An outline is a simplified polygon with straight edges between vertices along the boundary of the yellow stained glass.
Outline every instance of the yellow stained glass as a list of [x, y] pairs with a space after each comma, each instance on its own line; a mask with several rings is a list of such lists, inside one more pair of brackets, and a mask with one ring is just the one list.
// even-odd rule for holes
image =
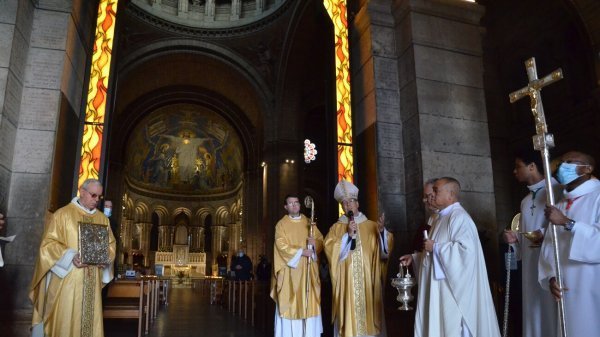
[[103, 130], [105, 122], [105, 113], [111, 62], [118, 0], [101, 0], [99, 4], [97, 21], [90, 73], [84, 128], [82, 135], [81, 156], [78, 183], [78, 187], [88, 178], [98, 179], [101, 165]]
[[334, 25], [335, 56], [336, 78], [336, 105], [337, 111], [336, 115], [337, 127], [338, 159], [338, 180], [344, 179], [348, 181], [353, 182], [352, 119], [351, 102], [350, 98], [351, 90], [349, 63], [349, 52], [348, 29], [346, 0], [324, 0], [324, 5]]

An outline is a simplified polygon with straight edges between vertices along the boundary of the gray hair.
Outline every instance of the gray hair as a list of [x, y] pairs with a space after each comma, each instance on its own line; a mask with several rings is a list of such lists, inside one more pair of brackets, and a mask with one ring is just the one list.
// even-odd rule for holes
[[82, 183], [81, 188], [86, 189], [91, 184], [97, 184], [101, 186], [102, 188], [102, 186], [101, 182], [97, 179], [92, 178], [88, 178]]
[[445, 184], [451, 184], [457, 196], [460, 192], [461, 191], [461, 187], [460, 182], [456, 179], [452, 177], [442, 177], [437, 180], [443, 180], [447, 183]]
[[431, 178], [427, 180], [426, 180], [423, 185], [425, 186], [428, 185], [434, 185], [437, 181], [440, 178]]

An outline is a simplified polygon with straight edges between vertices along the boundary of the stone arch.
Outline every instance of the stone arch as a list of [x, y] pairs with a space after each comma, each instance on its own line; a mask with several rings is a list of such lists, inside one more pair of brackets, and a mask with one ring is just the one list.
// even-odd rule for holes
[[157, 214], [159, 218], [159, 222], [158, 225], [166, 225], [170, 224], [170, 220], [169, 213], [168, 209], [164, 206], [162, 205], [158, 205], [154, 207], [153, 211]]
[[231, 220], [231, 222], [235, 222], [239, 220], [240, 220], [241, 201], [239, 200], [238, 200], [232, 204], [230, 208]]
[[185, 207], [178, 207], [173, 210], [171, 214], [173, 218], [174, 218], [181, 213], [185, 214], [190, 221], [192, 220], [192, 213], [190, 209]]
[[138, 222], [150, 222], [151, 220], [150, 215], [149, 208], [145, 202], [139, 201], [135, 207], [135, 220]]
[[123, 217], [130, 219], [134, 219], [135, 211], [135, 209], [133, 201], [130, 197], [125, 197], [123, 204], [125, 208], [123, 213]]
[[194, 221], [193, 220], [193, 225], [205, 227], [206, 225], [205, 221], [206, 221], [207, 216], [211, 214], [211, 210], [205, 207], [196, 211]]
[[230, 213], [227, 207], [225, 206], [221, 206], [216, 210], [215, 215], [215, 224], [220, 225], [225, 225], [229, 223], [230, 219]]

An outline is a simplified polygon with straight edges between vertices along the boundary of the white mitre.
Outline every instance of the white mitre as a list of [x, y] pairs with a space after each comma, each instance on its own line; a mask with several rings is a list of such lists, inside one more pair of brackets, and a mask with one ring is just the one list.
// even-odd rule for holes
[[345, 180], [341, 180], [337, 185], [334, 191], [334, 198], [341, 204], [343, 200], [352, 199], [357, 199], [359, 190], [354, 184]]

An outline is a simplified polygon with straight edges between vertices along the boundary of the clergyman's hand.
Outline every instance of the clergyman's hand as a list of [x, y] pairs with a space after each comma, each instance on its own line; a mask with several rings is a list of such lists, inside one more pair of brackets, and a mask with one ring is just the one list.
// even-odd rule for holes
[[399, 259], [401, 264], [405, 266], [410, 266], [412, 264], [413, 260], [412, 255], [408, 254], [406, 255], [404, 255]]
[[429, 239], [425, 239], [427, 240], [424, 240], [424, 245], [423, 247], [425, 251], [429, 252], [433, 252], [433, 248], [435, 243], [435, 241]]
[[75, 267], [80, 268], [84, 268], [89, 266], [86, 264], [81, 263], [81, 261], [79, 253], [77, 253], [73, 258], [73, 260], [72, 261], [75, 266]]
[[[560, 300], [562, 296], [562, 292], [555, 277], [552, 277], [549, 281], [549, 287], [551, 292], [553, 296], [556, 301], [560, 301]], [[566, 286], [565, 288], [564, 286], [563, 291], [567, 291], [569, 290]]]
[[312, 251], [314, 250], [308, 249], [303, 249], [302, 254], [302, 256], [308, 257], [312, 257], [314, 252]]
[[316, 242], [315, 238], [309, 237], [307, 240], [307, 244], [309, 245], [313, 245], [311, 246], [314, 247], [316, 246]]
[[357, 230], [357, 223], [356, 225], [355, 221], [350, 221], [348, 225], [348, 231], [347, 229], [348, 235], [352, 237]]
[[503, 235], [504, 242], [508, 244], [513, 244], [518, 242], [517, 234], [513, 231], [509, 230], [504, 230]]
[[545, 210], [544, 211], [546, 218], [552, 223], [556, 225], [561, 225], [561, 226], [567, 223], [570, 219], [565, 216], [559, 209], [554, 206], [546, 206]]

